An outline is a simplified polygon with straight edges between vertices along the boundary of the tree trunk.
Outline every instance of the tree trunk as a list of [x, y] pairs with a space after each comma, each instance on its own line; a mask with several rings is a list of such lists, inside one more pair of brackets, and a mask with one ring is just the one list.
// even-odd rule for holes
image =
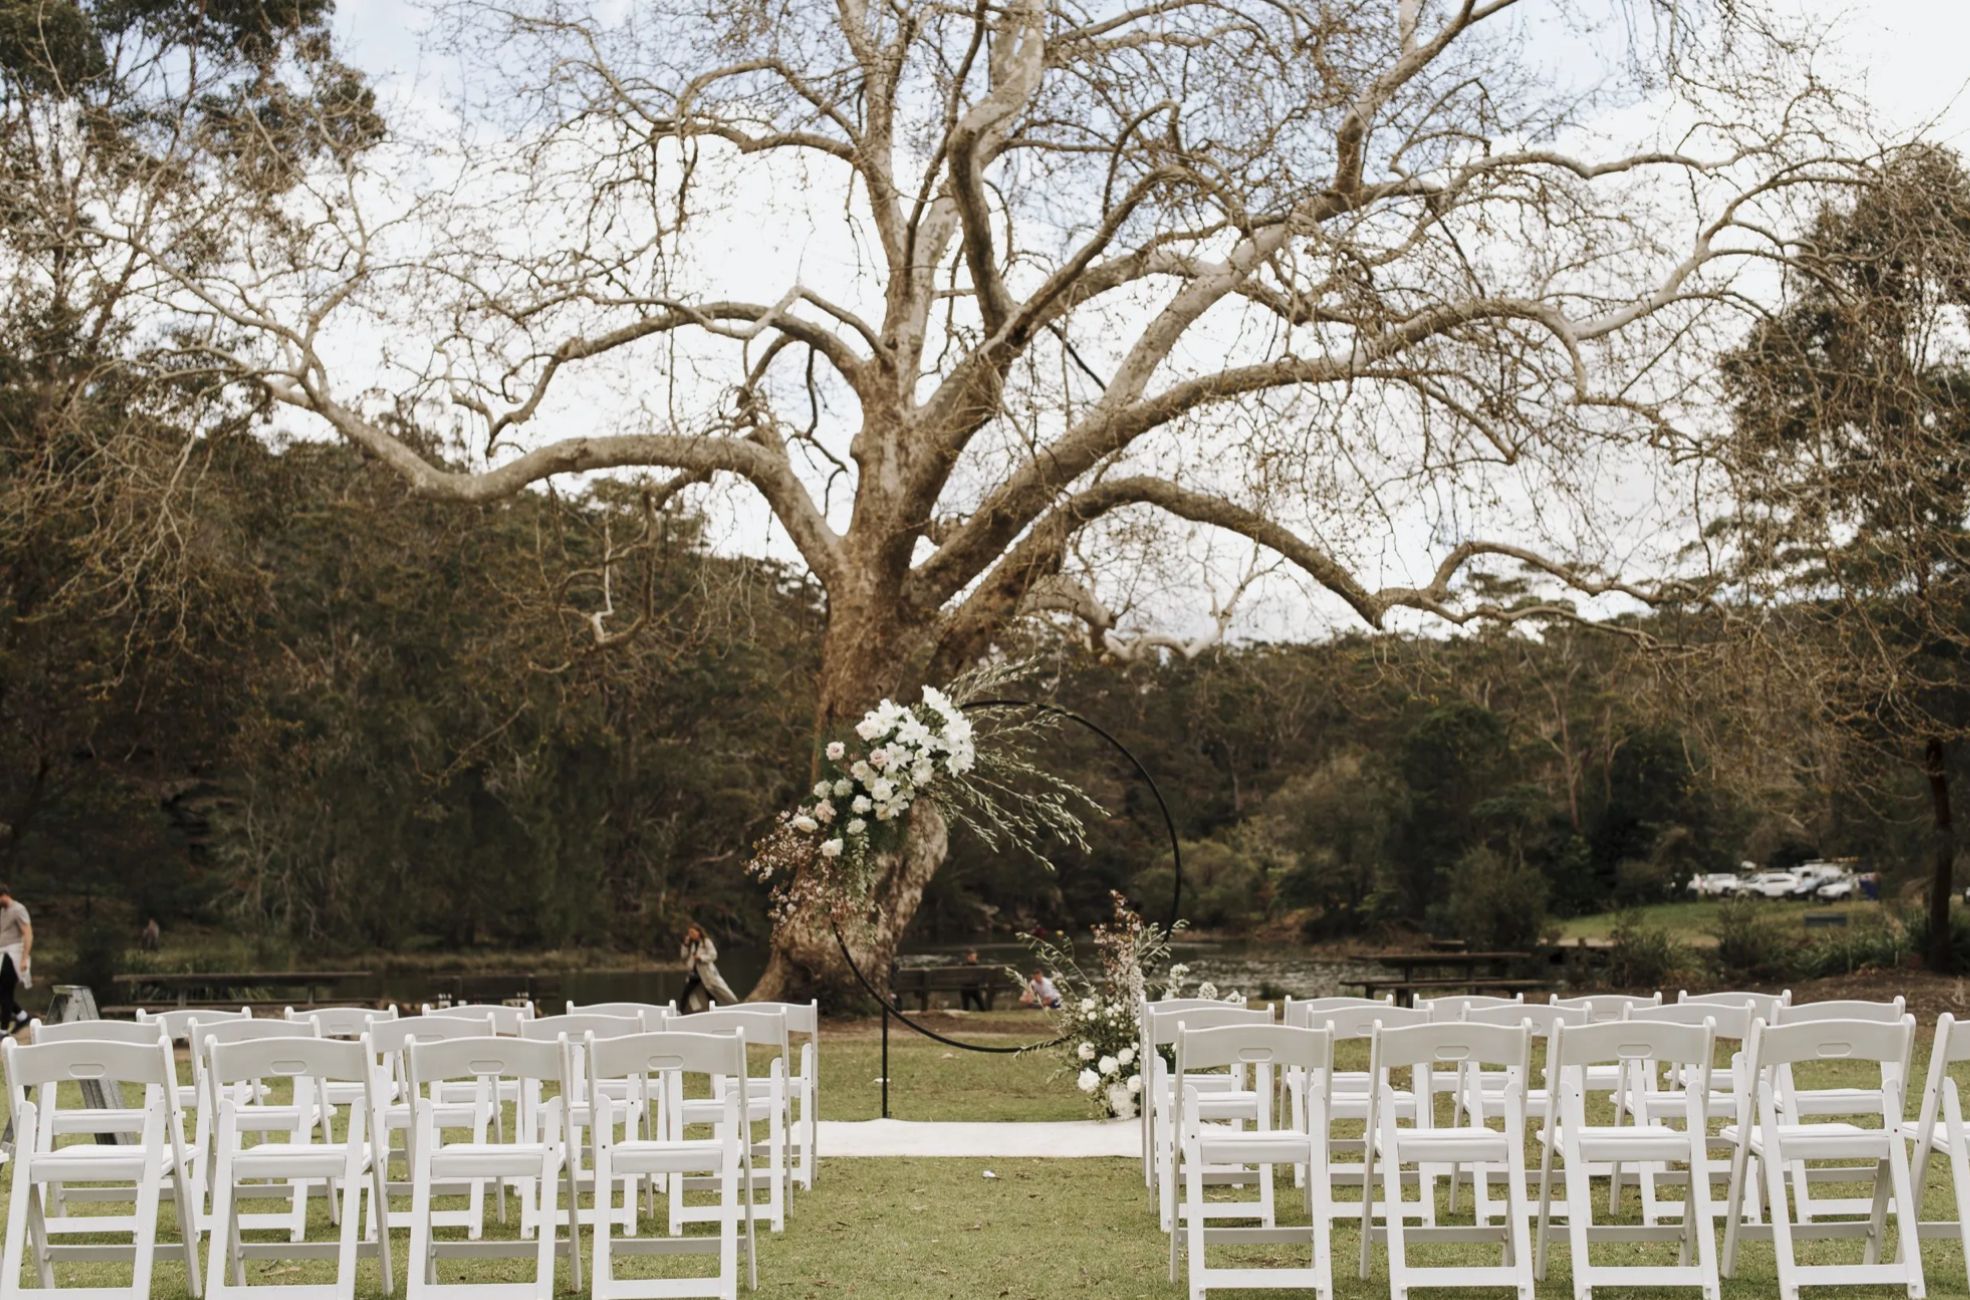
[[1951, 919], [1955, 852], [1946, 747], [1942, 739], [1933, 737], [1925, 744], [1924, 765], [1932, 799], [1933, 829], [1932, 872], [1928, 897], [1929, 935], [1928, 967], [1933, 971], [1948, 972], [1954, 966]]
[[887, 993], [890, 967], [931, 877], [944, 862], [948, 846], [948, 831], [941, 813], [927, 801], [911, 808], [904, 841], [898, 850], [878, 858], [874, 895], [875, 915], [841, 922], [839, 941], [831, 917], [809, 911], [783, 920], [775, 929], [769, 965], [749, 998], [757, 1002], [818, 998], [826, 1011], [869, 1006], [867, 991], [842, 959], [841, 945], [845, 942], [856, 966], [875, 988]]
[[[915, 662], [923, 630], [896, 619], [900, 602], [891, 595], [831, 595], [830, 617], [824, 645], [816, 708], [816, 759], [824, 741], [839, 737], [885, 694], [901, 702], [916, 696], [899, 672]], [[911, 808], [903, 845], [877, 860], [870, 916], [840, 926], [856, 967], [879, 989], [887, 990], [890, 966], [921, 901], [924, 889], [947, 855], [948, 831], [941, 814], [927, 801]], [[869, 1006], [868, 995], [845, 962], [829, 916], [801, 914], [784, 919], [775, 926], [768, 966], [749, 998], [756, 1001], [820, 999], [826, 1011]]]

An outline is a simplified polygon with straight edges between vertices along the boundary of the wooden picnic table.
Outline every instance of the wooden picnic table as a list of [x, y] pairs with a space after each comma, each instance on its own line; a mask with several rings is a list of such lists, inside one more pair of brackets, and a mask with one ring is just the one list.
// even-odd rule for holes
[[[111, 977], [112, 984], [129, 996], [144, 990], [153, 990], [173, 1000], [178, 1006], [235, 1006], [248, 1004], [271, 1006], [284, 1004], [311, 1005], [327, 1000], [326, 995], [352, 984], [375, 980], [374, 972], [363, 970], [330, 970], [322, 971], [174, 972], [123, 973]], [[297, 990], [299, 995], [288, 999], [242, 996], [247, 990]]]
[[1368, 995], [1391, 989], [1400, 1005], [1411, 1005], [1418, 991], [1521, 992], [1547, 987], [1545, 981], [1512, 976], [1513, 969], [1533, 960], [1534, 954], [1522, 951], [1471, 951], [1438, 948], [1424, 951], [1409, 951], [1375, 954], [1369, 960], [1398, 973], [1360, 982]]

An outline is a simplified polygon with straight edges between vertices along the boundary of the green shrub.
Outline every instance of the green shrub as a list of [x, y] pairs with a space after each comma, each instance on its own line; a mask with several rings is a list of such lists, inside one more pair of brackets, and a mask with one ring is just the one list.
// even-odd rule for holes
[[1448, 888], [1441, 902], [1430, 911], [1433, 924], [1439, 931], [1468, 941], [1474, 947], [1501, 949], [1527, 948], [1540, 942], [1552, 927], [1548, 910], [1549, 883], [1539, 870], [1522, 862], [1513, 862], [1482, 846], [1465, 854], [1450, 874]]
[[1664, 926], [1647, 924], [1639, 913], [1630, 911], [1619, 915], [1610, 933], [1611, 944], [1608, 950], [1608, 980], [1613, 987], [1659, 989], [1671, 984], [1687, 964], [1688, 952]]
[[1918, 954], [1925, 923], [1912, 926], [1909, 922], [1920, 919], [1882, 914], [1851, 921], [1848, 926], [1832, 931], [1802, 949], [1796, 974], [1806, 977], [1841, 975], [1872, 969], [1892, 969], [1902, 966], [1911, 955]]
[[1805, 947], [1796, 935], [1785, 932], [1772, 918], [1764, 901], [1737, 897], [1722, 904], [1712, 931], [1717, 941], [1715, 959], [1721, 976], [1726, 980], [1765, 980], [1782, 979], [1794, 974]]

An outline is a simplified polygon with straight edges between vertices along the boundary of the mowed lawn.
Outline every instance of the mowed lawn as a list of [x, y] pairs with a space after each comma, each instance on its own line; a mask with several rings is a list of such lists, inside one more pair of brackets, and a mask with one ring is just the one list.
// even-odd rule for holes
[[[785, 1234], [760, 1233], [760, 1295], [767, 1297], [1025, 1297], [1177, 1297], [1186, 1292], [1167, 1280], [1168, 1252], [1134, 1160], [829, 1159], [812, 1193], [797, 1194]], [[1087, 1111], [1050, 1056], [975, 1055], [904, 1034], [891, 1041], [892, 1114], [905, 1119], [1021, 1120], [1082, 1118]], [[824, 1118], [863, 1119], [877, 1114], [881, 1044], [869, 1024], [825, 1028], [821, 1065]], [[1363, 1300], [1388, 1294], [1380, 1249], [1368, 1281], [1356, 1277], [1357, 1227], [1351, 1215], [1335, 1226], [1336, 1294]], [[1011, 1046], [1045, 1036], [1039, 1018], [1006, 1016], [936, 1023], [973, 1041]], [[1957, 1243], [1937, 1240], [1923, 1246], [1930, 1296], [1969, 1296]], [[1743, 1248], [1739, 1277], [1724, 1284], [1727, 1298], [1776, 1295], [1771, 1246], [1752, 1242]], [[248, 1273], [256, 1280], [293, 1283], [330, 1277], [328, 1264], [252, 1263]], [[1494, 1262], [1496, 1253], [1482, 1246], [1438, 1246], [1411, 1250], [1417, 1263]], [[522, 1264], [482, 1262], [445, 1264], [446, 1279], [518, 1280]], [[1560, 1235], [1540, 1295], [1571, 1296], [1564, 1238]], [[153, 1295], [186, 1297], [183, 1269], [168, 1252], [161, 1257]], [[1801, 1087], [1859, 1082], [1854, 1067], [1827, 1064], [1800, 1077]], [[640, 1260], [625, 1271], [673, 1276], [701, 1269], [703, 1260]], [[123, 1274], [115, 1265], [64, 1265], [63, 1281], [103, 1283]], [[1927, 1213], [1945, 1218], [1952, 1203], [1940, 1160], [1931, 1173]], [[1815, 1260], [1859, 1259], [1859, 1243], [1819, 1243], [1802, 1247]], [[1631, 1260], [1674, 1258], [1673, 1246], [1601, 1247]], [[1288, 1262], [1287, 1247], [1247, 1247], [1244, 1262]], [[377, 1266], [365, 1262], [358, 1294], [382, 1296]], [[1284, 1222], [1294, 1220], [1300, 1197], [1282, 1180], [1279, 1197]], [[405, 1241], [399, 1205], [394, 1248], [401, 1294]], [[317, 1238], [329, 1234], [324, 1205], [312, 1211]], [[1361, 1065], [1359, 1045], [1350, 1045], [1342, 1066]], [[1927, 1049], [1926, 1034], [1915, 1067], [1919, 1081]], [[564, 1264], [560, 1292], [571, 1295]], [[1852, 1295], [1893, 1295], [1877, 1288]]]
[[[1566, 918], [1558, 923], [1562, 939], [1596, 939], [1608, 937], [1624, 915], [1637, 915], [1644, 924], [1665, 929], [1679, 942], [1698, 947], [1714, 946], [1715, 940], [1713, 932], [1724, 904], [1719, 899], [1689, 899], [1647, 905], [1624, 912], [1605, 912]], [[1806, 933], [1803, 918], [1807, 912], [1832, 912], [1848, 914], [1850, 926], [1863, 924], [1879, 915], [1883, 904], [1865, 899], [1839, 903], [1805, 902], [1787, 899], [1757, 900], [1760, 914], [1780, 924], [1797, 927], [1803, 937]], [[1817, 931], [1816, 936], [1840, 933], [1836, 931]]]

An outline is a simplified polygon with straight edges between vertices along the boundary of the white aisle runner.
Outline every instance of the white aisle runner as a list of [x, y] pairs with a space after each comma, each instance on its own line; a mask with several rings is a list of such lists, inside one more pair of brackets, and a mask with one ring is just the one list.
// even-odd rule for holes
[[818, 1146], [822, 1159], [868, 1157], [1065, 1158], [1117, 1157], [1140, 1158], [1140, 1133], [1138, 1120], [1045, 1122], [920, 1122], [881, 1119], [869, 1121], [819, 1121]]

